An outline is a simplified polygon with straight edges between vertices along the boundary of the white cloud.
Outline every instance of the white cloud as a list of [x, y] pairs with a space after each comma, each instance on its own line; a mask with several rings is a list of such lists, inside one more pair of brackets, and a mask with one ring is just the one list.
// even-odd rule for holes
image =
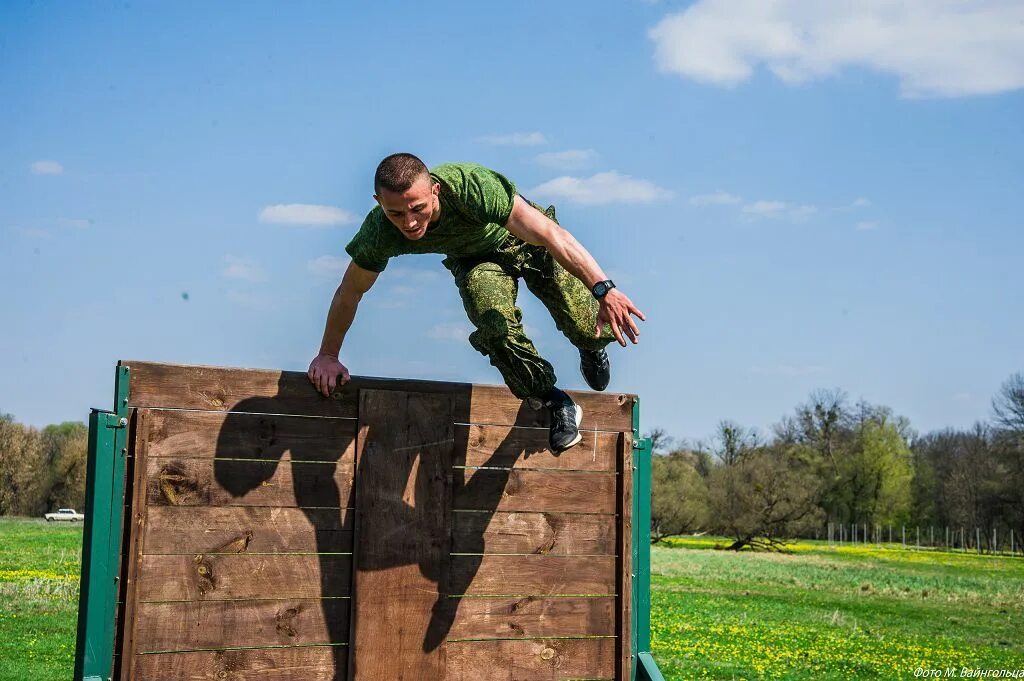
[[721, 190], [712, 193], [694, 196], [689, 199], [689, 204], [698, 206], [715, 205], [733, 205], [742, 202], [740, 197]]
[[472, 331], [468, 324], [460, 323], [442, 323], [434, 326], [428, 332], [428, 336], [433, 339], [440, 340], [465, 342]]
[[224, 268], [222, 273], [225, 278], [254, 282], [264, 281], [266, 277], [265, 273], [256, 261], [252, 258], [229, 255], [224, 256]]
[[336, 256], [328, 255], [323, 255], [307, 262], [307, 270], [314, 275], [327, 278], [339, 278], [346, 269], [349, 259]]
[[787, 207], [786, 202], [761, 200], [750, 204], [745, 205], [742, 210], [745, 213], [751, 214], [763, 217], [771, 217], [779, 215], [785, 211]]
[[848, 207], [852, 209], [867, 207], [871, 205], [871, 201], [863, 197], [859, 197], [850, 203]]
[[812, 205], [798, 205], [790, 208], [789, 215], [790, 218], [795, 221], [801, 221], [811, 217], [818, 212], [818, 208]]
[[515, 132], [517, 133], [489, 135], [479, 137], [476, 141], [485, 144], [504, 146], [535, 146], [545, 144], [547, 141], [544, 135], [539, 132]]
[[264, 207], [260, 212], [258, 217], [261, 222], [265, 223], [322, 226], [348, 224], [356, 221], [356, 217], [349, 212], [333, 206], [310, 204], [277, 204]]
[[761, 200], [743, 205], [742, 212], [749, 215], [762, 218], [786, 218], [794, 222], [802, 222], [819, 212], [816, 206], [805, 204], [791, 204], [783, 201], [767, 200]]
[[62, 164], [56, 161], [50, 160], [40, 160], [33, 162], [30, 166], [30, 170], [32, 174], [39, 175], [61, 175], [64, 171]]
[[51, 234], [46, 230], [40, 228], [30, 227], [13, 227], [12, 230], [23, 237], [31, 239], [47, 239], [51, 238]]
[[655, 60], [660, 70], [721, 86], [734, 86], [749, 79], [761, 64], [786, 83], [795, 84], [831, 76], [846, 66], [862, 67], [898, 76], [904, 97], [951, 97], [997, 93], [1024, 87], [1024, 4], [1016, 0], [861, 0], [857, 2], [824, 2], [813, 0], [699, 0], [681, 12], [670, 14], [648, 32], [655, 45]]
[[877, 229], [879, 225], [876, 221], [862, 221], [857, 223], [856, 228], [858, 230], [865, 231], [869, 231]]
[[530, 190], [531, 195], [563, 198], [580, 204], [595, 205], [615, 203], [645, 203], [671, 197], [672, 193], [648, 181], [610, 171], [596, 174], [588, 178], [565, 176], [553, 179]]
[[597, 160], [598, 156], [597, 152], [592, 149], [575, 149], [558, 152], [547, 152], [536, 155], [536, 160], [540, 165], [559, 170], [577, 170], [591, 166]]

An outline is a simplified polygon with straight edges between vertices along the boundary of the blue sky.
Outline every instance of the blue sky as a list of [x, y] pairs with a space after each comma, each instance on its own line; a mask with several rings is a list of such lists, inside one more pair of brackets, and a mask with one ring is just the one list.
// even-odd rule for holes
[[[645, 428], [661, 426], [677, 437], [706, 437], [722, 417], [764, 429], [817, 388], [841, 387], [853, 398], [888, 404], [921, 431], [984, 419], [1000, 382], [1024, 367], [1024, 273], [1024, 12], [1019, 3], [868, 0], [831, 6], [800, 0], [701, 0], [695, 3], [475, 3], [6, 3], [0, 9], [0, 363], [0, 410], [35, 425], [86, 417], [89, 406], [110, 407], [114, 363], [120, 358], [304, 370], [318, 347], [327, 307], [346, 257], [343, 248], [372, 203], [372, 173], [381, 156], [411, 150], [431, 165], [458, 160], [481, 162], [505, 173], [534, 201], [556, 203], [560, 218], [647, 316], [638, 347], [612, 348], [613, 390], [640, 393]], [[355, 374], [498, 383], [501, 376], [464, 340], [470, 328], [440, 256], [408, 256], [393, 262], [365, 299], [341, 355]], [[568, 388], [583, 388], [576, 354], [537, 301], [525, 290], [520, 298], [529, 332]]]

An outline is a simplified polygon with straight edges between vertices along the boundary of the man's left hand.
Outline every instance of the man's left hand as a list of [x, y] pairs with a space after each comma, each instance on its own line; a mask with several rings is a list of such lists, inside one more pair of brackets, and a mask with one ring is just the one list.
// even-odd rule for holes
[[595, 332], [595, 338], [600, 337], [603, 324], [608, 323], [616, 339], [621, 346], [626, 348], [627, 344], [623, 336], [627, 336], [634, 344], [638, 344], [639, 329], [630, 315], [635, 316], [639, 319], [645, 321], [645, 316], [632, 302], [628, 297], [617, 289], [613, 289], [600, 299], [600, 305]]

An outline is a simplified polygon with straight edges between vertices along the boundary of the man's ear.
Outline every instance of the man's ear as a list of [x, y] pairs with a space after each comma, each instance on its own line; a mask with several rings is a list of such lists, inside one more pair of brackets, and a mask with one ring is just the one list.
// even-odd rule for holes
[[437, 181], [432, 184], [432, 192], [434, 196], [438, 196], [439, 195], [440, 185]]
[[381, 206], [383, 209], [383, 207], [378, 196], [375, 194], [374, 193], [373, 197], [377, 204]]

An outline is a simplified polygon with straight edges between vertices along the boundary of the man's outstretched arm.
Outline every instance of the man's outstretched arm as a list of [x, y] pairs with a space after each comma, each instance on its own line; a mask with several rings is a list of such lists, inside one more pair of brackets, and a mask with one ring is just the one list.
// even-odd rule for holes
[[[519, 238], [531, 244], [544, 246], [565, 269], [579, 279], [590, 289], [598, 282], [609, 279], [591, 254], [566, 230], [517, 195], [514, 200], [512, 211], [505, 227]], [[618, 288], [614, 288], [601, 298], [595, 337], [599, 336], [602, 323], [608, 323], [619, 344], [625, 347], [624, 334], [636, 345], [639, 329], [630, 315], [634, 315], [642, 321], [646, 318]]]
[[379, 273], [364, 269], [351, 261], [334, 295], [329, 309], [321, 346], [318, 355], [312, 360], [307, 373], [314, 386], [327, 397], [337, 385], [346, 383], [350, 378], [349, 370], [339, 361], [339, 354], [344, 338], [352, 324], [358, 305], [363, 295], [372, 287]]

